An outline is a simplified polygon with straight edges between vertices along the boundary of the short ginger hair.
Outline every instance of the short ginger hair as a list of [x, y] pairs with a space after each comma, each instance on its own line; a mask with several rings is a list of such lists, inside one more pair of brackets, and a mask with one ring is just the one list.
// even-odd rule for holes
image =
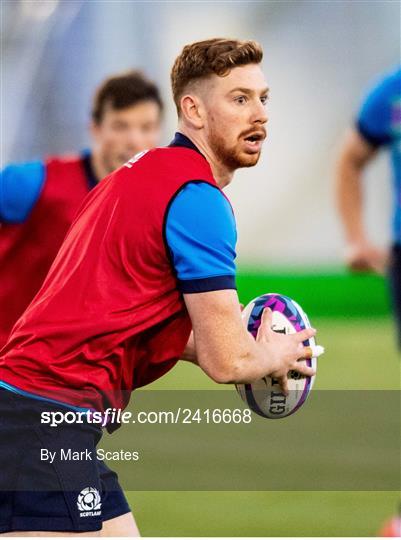
[[180, 113], [180, 100], [183, 95], [185, 90], [190, 83], [197, 80], [206, 78], [213, 74], [217, 75], [222, 77], [228, 75], [232, 68], [249, 64], [258, 64], [262, 61], [263, 55], [263, 51], [261, 45], [255, 41], [243, 41], [231, 39], [217, 38], [207, 40], [193, 43], [185, 46], [180, 54], [175, 61], [171, 73], [171, 81], [173, 96], [179, 115]]

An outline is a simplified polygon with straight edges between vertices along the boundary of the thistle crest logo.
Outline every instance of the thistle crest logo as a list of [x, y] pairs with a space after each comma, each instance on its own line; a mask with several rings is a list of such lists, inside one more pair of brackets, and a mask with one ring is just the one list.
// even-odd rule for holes
[[91, 487], [87, 487], [82, 490], [78, 495], [77, 506], [81, 517], [94, 516], [100, 515], [101, 503], [101, 499], [99, 491], [95, 488]]

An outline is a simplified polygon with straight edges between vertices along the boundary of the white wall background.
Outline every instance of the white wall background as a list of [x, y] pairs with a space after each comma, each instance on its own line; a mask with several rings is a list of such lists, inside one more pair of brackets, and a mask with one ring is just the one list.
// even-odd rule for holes
[[[239, 263], [266, 266], [288, 264], [310, 266], [341, 263], [342, 238], [333, 203], [332, 188], [333, 167], [339, 142], [346, 128], [352, 123], [361, 99], [367, 88], [378, 76], [400, 63], [400, 5], [398, 1], [338, 1], [212, 2], [66, 1], [51, 0], [31, 2], [14, 0], [1, 3], [2, 48], [1, 53], [1, 158], [3, 164], [11, 160], [25, 160], [51, 153], [74, 151], [89, 145], [87, 126], [91, 95], [95, 86], [107, 74], [131, 67], [142, 67], [161, 87], [167, 104], [163, 142], [167, 143], [175, 128], [175, 113], [169, 87], [169, 72], [175, 57], [185, 43], [216, 36], [256, 39], [262, 43], [265, 55], [264, 66], [271, 93], [269, 108], [269, 137], [260, 163], [253, 169], [239, 171], [227, 192], [236, 211], [239, 236]], [[389, 241], [391, 194], [390, 168], [384, 152], [369, 169], [366, 179], [367, 223], [372, 239], [383, 245]]]

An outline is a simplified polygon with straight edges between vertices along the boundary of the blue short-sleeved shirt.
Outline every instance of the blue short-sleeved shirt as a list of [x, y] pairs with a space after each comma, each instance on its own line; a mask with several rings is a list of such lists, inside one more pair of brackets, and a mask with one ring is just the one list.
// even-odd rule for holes
[[41, 192], [45, 179], [45, 163], [38, 161], [19, 164], [11, 164], [5, 167], [0, 173], [0, 222], [11, 223], [22, 223], [28, 218]]
[[234, 217], [230, 204], [219, 189], [205, 182], [191, 182], [184, 186], [171, 203], [166, 220], [166, 238], [170, 251], [173, 264], [178, 277], [180, 290], [184, 293], [189, 293], [231, 288], [235, 288], [235, 257], [236, 231]]
[[[186, 183], [171, 202], [167, 213], [165, 229], [166, 241], [170, 252], [172, 263], [177, 275], [179, 289], [184, 293], [193, 293], [224, 289], [235, 289], [235, 265], [237, 233], [234, 215], [230, 204], [220, 189], [200, 180]], [[177, 132], [175, 137], [170, 146], [184, 146], [199, 152], [195, 145], [187, 137]]]
[[401, 244], [401, 68], [398, 69], [380, 80], [367, 94], [361, 106], [357, 119], [357, 130], [373, 147], [388, 146], [391, 153], [394, 187], [393, 228], [393, 237], [396, 244]]
[[[33, 161], [29, 162], [14, 164], [10, 164], [0, 171], [0, 222], [12, 224], [24, 223], [27, 220], [38, 201], [45, 184], [47, 176], [47, 166], [45, 161]], [[89, 150], [84, 150], [81, 154], [81, 162], [84, 169], [87, 183], [89, 190], [96, 186], [98, 182], [91, 164], [91, 154]]]

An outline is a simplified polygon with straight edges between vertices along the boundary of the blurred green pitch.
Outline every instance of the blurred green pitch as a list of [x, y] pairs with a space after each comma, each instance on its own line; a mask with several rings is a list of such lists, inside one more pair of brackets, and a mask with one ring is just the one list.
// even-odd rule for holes
[[[400, 498], [399, 492], [321, 492], [290, 492], [159, 492], [150, 491], [146, 492], [126, 492], [143, 536], [357, 536], [374, 536], [385, 519], [396, 512]], [[400, 362], [395, 348], [393, 323], [390, 317], [382, 315], [376, 318], [357, 317], [349, 318], [312, 317], [312, 323], [318, 330], [317, 342], [325, 346], [326, 352], [320, 360], [315, 389], [376, 389], [387, 390], [400, 388]], [[174, 370], [148, 388], [154, 389], [211, 389], [217, 387], [196, 367], [181, 361]]]

